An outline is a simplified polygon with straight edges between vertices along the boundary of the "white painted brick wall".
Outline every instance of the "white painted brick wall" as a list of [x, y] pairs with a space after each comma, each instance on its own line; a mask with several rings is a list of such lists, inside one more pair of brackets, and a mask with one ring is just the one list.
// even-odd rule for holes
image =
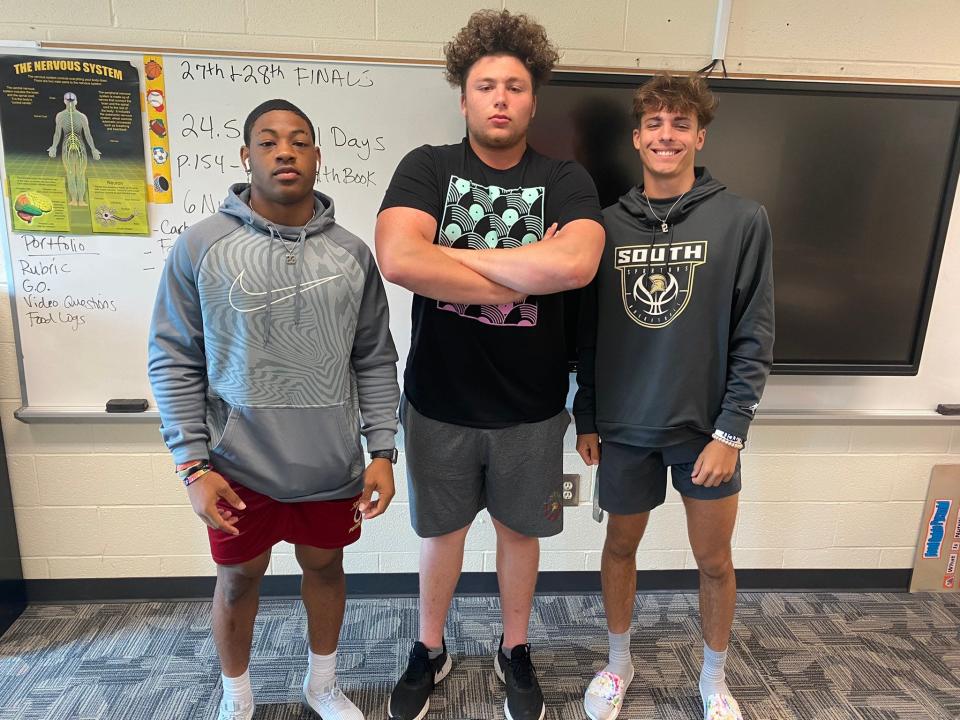
[[[28, 507], [15, 509], [18, 534], [22, 556], [30, 558], [44, 558], [60, 556], [95, 556], [104, 554], [104, 550], [98, 509], [94, 507]], [[144, 507], [143, 513], [153, 512], [153, 508]], [[133, 535], [133, 526], [129, 530]]]
[[728, 47], [731, 54], [750, 54], [758, 57], [815, 59], [841, 62], [846, 59], [903, 64], [940, 64], [957, 66], [956, 46], [948, 39], [960, 36], [960, 17], [955, 0], [925, 0], [906, 4], [891, 0], [836, 2], [832, 0], [806, 0], [802, 3], [785, 0], [737, 0], [732, 5], [731, 25]]
[[[263, 34], [277, 36], [294, 36], [372, 39], [376, 37], [375, 19], [377, 14], [375, 0], [352, 0], [348, 3], [331, 0], [314, 0], [307, 5], [299, 0], [246, 0], [247, 34]], [[215, 26], [202, 28], [206, 31], [223, 32]]]
[[841, 547], [911, 546], [916, 544], [923, 506], [922, 502], [908, 503], [904, 502], [864, 503], [837, 503], [837, 528], [833, 546]]
[[654, 0], [650, 2], [630, 2], [624, 31], [624, 50], [647, 54], [673, 54], [684, 51], [699, 58], [705, 57], [709, 59], [712, 48], [717, 3], [713, 0]]
[[8, 455], [7, 460], [14, 507], [36, 507], [39, 503], [39, 495], [34, 455]]
[[[203, 523], [192, 514], [155, 427], [144, 425], [25, 425], [12, 419], [20, 396], [8, 302], [0, 302], [0, 409], [26, 577], [73, 578], [212, 575]], [[742, 568], [909, 568], [930, 470], [935, 464], [960, 461], [960, 428], [940, 426], [759, 425], [752, 430], [749, 452], [744, 455], [744, 488], [734, 550], [735, 563]], [[287, 0], [170, 0], [160, 12], [135, 0], [55, 0], [45, 3], [0, 0], [0, 40], [49, 40], [153, 46], [440, 59], [443, 46], [478, 3], [384, 0], [313, 3], [307, 13], [291, 14], [304, 6]], [[954, 47], [960, 23], [954, 0], [906, 3], [868, 1], [791, 3], [784, 0], [736, 0], [731, 21], [727, 64], [733, 71], [960, 80], [960, 60]], [[709, 60], [716, 4], [714, 0], [596, 0], [586, 22], [582, 4], [566, 0], [498, 0], [491, 5], [525, 11], [540, 19], [563, 49], [563, 63], [693, 69]], [[347, 572], [415, 572], [419, 542], [409, 525], [406, 481], [402, 466], [397, 466], [397, 497], [387, 515], [365, 525], [361, 540], [344, 552]], [[566, 509], [564, 534], [543, 542], [542, 567], [547, 570], [599, 570], [604, 528], [589, 517], [593, 472], [576, 457], [572, 428], [566, 439], [565, 471], [582, 473], [581, 506]], [[637, 557], [640, 569], [692, 568], [682, 505], [671, 488], [666, 505], [655, 512]], [[482, 513], [468, 535], [464, 571], [495, 570], [495, 537], [488, 515]], [[291, 546], [282, 544], [274, 550], [269, 573], [284, 574], [298, 570]]]
[[622, 48], [626, 7], [624, 0], [592, 0], [588, 9], [582, 5], [572, 6], [565, 2], [556, 2], [552, 0], [506, 0], [505, 5], [508, 10], [526, 12], [536, 18], [549, 29], [551, 39], [564, 48], [602, 49], [607, 48]]
[[735, 540], [737, 547], [756, 548], [826, 548], [832, 546], [838, 522], [838, 508], [836, 504], [825, 502], [811, 503], [789, 502], [772, 502], [768, 503], [745, 503], [741, 506]]
[[150, 455], [41, 455], [36, 458], [36, 473], [40, 506], [81, 506], [142, 505], [147, 498], [151, 504], [156, 503], [154, 481]]
[[7, 23], [18, 24], [42, 25], [56, 27], [69, 26], [78, 24], [96, 26], [111, 26], [113, 22], [111, 10], [111, 0], [76, 0], [76, 2], [60, 2], [32, 3], [21, 0], [0, 0], [0, 17], [4, 18], [4, 27]]
[[[207, 553], [206, 529], [193, 514], [164, 454], [70, 454], [40, 452], [8, 455], [26, 574], [31, 578], [205, 575], [214, 572]], [[894, 568], [911, 566], [929, 471], [935, 463], [960, 462], [958, 455], [868, 455], [801, 453], [790, 455], [745, 454], [744, 461], [745, 484], [735, 539], [734, 561], [740, 568]], [[365, 524], [361, 539], [345, 551], [347, 572], [415, 572], [419, 540], [410, 528], [403, 467], [398, 468], [398, 496], [385, 516]], [[581, 506], [565, 510], [565, 532], [542, 542], [543, 570], [598, 570], [605, 528], [591, 519], [587, 471]], [[640, 569], [675, 569], [696, 567], [687, 545], [683, 506], [671, 487], [666, 504], [654, 512], [637, 558]], [[468, 536], [464, 571], [495, 570], [495, 535], [488, 514], [480, 513]], [[296, 562], [289, 544], [276, 546], [269, 573], [282, 574], [295, 571]], [[586, 469], [575, 455], [565, 456], [566, 470]]]
[[172, 555], [161, 557], [161, 568], [159, 573], [161, 577], [206, 576], [216, 574], [215, 566], [208, 552], [202, 555]]
[[[174, 30], [243, 34], [246, 30], [246, 12], [244, 0], [204, 0], [201, 4], [190, 0], [167, 0], [159, 13], [157, 7], [139, 0], [112, 0], [115, 16], [113, 25], [119, 30], [130, 29], [152, 29], [158, 27], [165, 30]], [[294, 22], [287, 15], [289, 26], [295, 26]], [[300, 17], [309, 17], [312, 13], [306, 12]], [[253, 1], [254, 6], [261, 4]]]
[[403, 0], [380, 0], [377, 4], [377, 39], [391, 41], [411, 41], [445, 43], [460, 29], [471, 12], [484, 7], [494, 7], [499, 10], [502, 3], [478, 2], [474, 0], [450, 0], [444, 3], [441, 11], [434, 2], [407, 2]]

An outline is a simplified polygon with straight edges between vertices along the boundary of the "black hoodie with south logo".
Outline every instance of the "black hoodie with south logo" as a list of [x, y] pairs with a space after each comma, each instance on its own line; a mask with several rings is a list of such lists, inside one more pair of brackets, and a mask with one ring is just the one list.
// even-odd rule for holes
[[774, 336], [774, 305], [771, 229], [763, 206], [729, 192], [703, 168], [696, 168], [695, 186], [680, 198], [647, 201], [641, 185], [633, 188], [605, 211], [606, 244], [595, 280], [584, 290], [580, 319], [578, 385], [574, 408], [578, 434], [598, 432], [603, 440], [641, 447], [666, 447], [711, 434], [717, 429], [745, 440], [771, 367]]

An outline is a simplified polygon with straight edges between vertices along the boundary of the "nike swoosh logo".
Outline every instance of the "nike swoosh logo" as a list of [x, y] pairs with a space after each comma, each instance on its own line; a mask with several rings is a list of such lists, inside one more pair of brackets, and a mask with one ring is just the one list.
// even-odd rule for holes
[[[288, 286], [274, 289], [272, 298], [269, 303], [266, 301], [267, 291], [261, 292], [251, 291], [244, 287], [243, 282], [245, 270], [242, 270], [232, 283], [228, 297], [231, 307], [241, 313], [248, 313], [266, 308], [268, 304], [275, 304], [296, 296], [296, 285]], [[313, 280], [302, 283], [300, 289], [301, 293], [343, 276], [339, 274], [332, 276]]]

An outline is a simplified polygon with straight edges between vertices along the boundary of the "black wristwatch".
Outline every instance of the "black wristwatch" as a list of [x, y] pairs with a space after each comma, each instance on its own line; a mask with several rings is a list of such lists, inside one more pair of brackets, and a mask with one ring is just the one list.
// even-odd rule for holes
[[369, 453], [371, 459], [376, 459], [381, 458], [390, 460], [391, 464], [396, 464], [398, 460], [398, 451], [396, 447], [390, 450], [376, 450]]

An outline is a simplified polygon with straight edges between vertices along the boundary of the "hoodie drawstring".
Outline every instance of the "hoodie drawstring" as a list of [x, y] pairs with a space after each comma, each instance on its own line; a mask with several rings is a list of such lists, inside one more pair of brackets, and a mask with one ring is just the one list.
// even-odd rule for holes
[[280, 239], [279, 233], [273, 225], [268, 222], [267, 226], [270, 236], [270, 241], [267, 254], [268, 276], [267, 304], [265, 318], [265, 335], [264, 346], [269, 345], [271, 337], [272, 321], [272, 311], [273, 305], [272, 296], [274, 288], [274, 274], [273, 247], [276, 240]]
[[[270, 236], [270, 241], [268, 249], [268, 279], [267, 302], [265, 318], [264, 346], [269, 345], [271, 337], [272, 323], [273, 294], [275, 287], [275, 267], [273, 247], [276, 241], [283, 243], [283, 239], [278, 231], [272, 223], [266, 223]], [[294, 320], [296, 327], [300, 326], [302, 301], [301, 292], [307, 233], [307, 229], [305, 225], [300, 231], [297, 250], [299, 257], [297, 261], [297, 276], [294, 303]]]
[[301, 314], [301, 290], [303, 274], [303, 267], [305, 263], [306, 226], [301, 231], [298, 239], [300, 256], [297, 263], [297, 278], [295, 291], [294, 308], [294, 318], [295, 326], [299, 327]]

